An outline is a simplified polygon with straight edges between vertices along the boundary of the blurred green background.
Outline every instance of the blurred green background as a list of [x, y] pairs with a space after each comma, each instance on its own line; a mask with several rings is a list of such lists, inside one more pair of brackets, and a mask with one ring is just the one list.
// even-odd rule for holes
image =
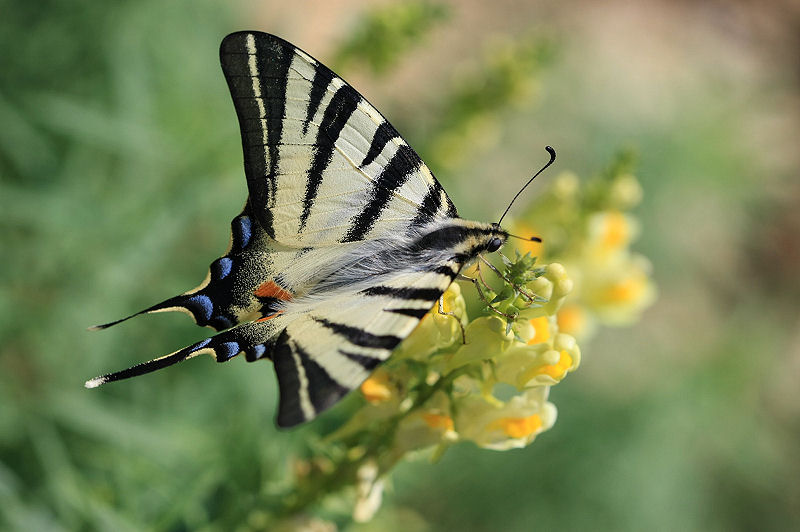
[[[636, 248], [652, 259], [661, 298], [633, 328], [607, 329], [583, 346], [583, 364], [550, 395], [560, 411], [558, 424], [525, 450], [498, 453], [460, 444], [435, 465], [421, 459], [398, 467], [383, 509], [370, 525], [344, 525], [347, 530], [797, 530], [800, 526], [800, 185], [798, 180], [800, 8], [791, 0], [769, 2], [467, 1], [407, 3], [342, 1], [248, 2], [177, 1], [101, 2], [2, 2], [0, 99], [0, 528], [14, 530], [258, 530], [271, 496], [280, 491], [289, 458], [314, 435], [314, 427], [279, 433], [272, 424], [277, 392], [269, 363], [217, 365], [206, 359], [99, 390], [84, 390], [84, 380], [173, 350], [205, 336], [183, 314], [147, 316], [97, 334], [85, 326], [114, 319], [195, 286], [228, 242], [228, 224], [246, 198], [237, 123], [217, 58], [219, 40], [232, 30], [255, 29], [279, 34], [337, 69], [376, 105], [423, 154], [466, 218], [493, 220], [532, 170], [543, 164], [545, 143], [558, 148], [557, 168], [588, 176], [602, 169], [621, 146], [637, 150], [645, 200], [637, 212], [644, 230]], [[512, 94], [490, 81], [533, 73], [534, 84]], [[531, 199], [548, 184], [546, 174], [526, 193]], [[335, 411], [316, 422], [333, 426], [342, 420]]]

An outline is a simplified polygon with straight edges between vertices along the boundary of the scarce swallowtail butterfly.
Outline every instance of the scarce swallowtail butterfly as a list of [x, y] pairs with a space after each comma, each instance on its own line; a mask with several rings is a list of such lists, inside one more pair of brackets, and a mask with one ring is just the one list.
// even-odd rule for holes
[[352, 87], [311, 56], [286, 41], [269, 34], [249, 31], [230, 34], [221, 42], [220, 59], [239, 121], [249, 196], [241, 213], [231, 222], [232, 238], [228, 251], [210, 265], [210, 273], [198, 287], [115, 322], [93, 327], [100, 330], [140, 314], [175, 310], [189, 313], [197, 323], [222, 332], [163, 357], [86, 381], [86, 388], [155, 371], [201, 354], [210, 354], [220, 363], [243, 353], [248, 362], [269, 358], [274, 364], [280, 392], [277, 425], [286, 428], [312, 419], [362, 383], [412, 331], [458, 275], [461, 268], [480, 253], [497, 251], [509, 235], [500, 225], [463, 220], [434, 175], [388, 121]]

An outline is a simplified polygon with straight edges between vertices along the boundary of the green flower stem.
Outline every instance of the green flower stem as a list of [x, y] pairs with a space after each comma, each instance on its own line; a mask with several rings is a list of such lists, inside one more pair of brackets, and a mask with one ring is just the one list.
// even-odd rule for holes
[[454, 370], [441, 377], [431, 385], [423, 382], [416, 388], [417, 394], [411, 407], [404, 412], [391, 417], [372, 430], [359, 432], [341, 441], [341, 445], [347, 449], [362, 447], [363, 451], [354, 456], [346, 452], [339, 458], [333, 462], [332, 467], [325, 470], [315, 470], [300, 481], [293, 492], [284, 498], [283, 506], [277, 513], [277, 518], [285, 518], [301, 513], [327, 496], [355, 484], [359, 469], [371, 460], [378, 463], [379, 477], [391, 470], [398, 461], [403, 457], [403, 453], [393, 452], [391, 448], [399, 425], [407, 416], [423, 407], [437, 392], [450, 386], [456, 378], [466, 371], [466, 366]]

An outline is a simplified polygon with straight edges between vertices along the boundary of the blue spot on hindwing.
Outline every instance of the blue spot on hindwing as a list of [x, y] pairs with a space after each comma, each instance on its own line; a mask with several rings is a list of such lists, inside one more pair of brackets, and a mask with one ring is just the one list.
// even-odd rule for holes
[[247, 247], [252, 235], [252, 220], [247, 216], [241, 216], [234, 219], [232, 226], [232, 230], [234, 247], [241, 250]]
[[227, 257], [223, 257], [215, 261], [212, 265], [212, 277], [218, 280], [222, 280], [229, 275], [232, 269], [233, 265], [233, 260]]
[[211, 342], [211, 338], [207, 338], [207, 339], [201, 341], [194, 345], [194, 347], [191, 352], [194, 352], [201, 349], [206, 346]]
[[218, 362], [222, 362], [228, 360], [239, 353], [241, 349], [238, 342], [232, 341], [228, 341], [230, 342], [225, 342], [216, 347], [216, 357]]
[[195, 316], [197, 323], [206, 323], [211, 317], [213, 313], [213, 303], [209, 297], [201, 294], [197, 294], [188, 298], [185, 305]]
[[247, 362], [253, 362], [262, 358], [267, 355], [267, 349], [265, 344], [257, 344], [246, 347], [245, 356]]

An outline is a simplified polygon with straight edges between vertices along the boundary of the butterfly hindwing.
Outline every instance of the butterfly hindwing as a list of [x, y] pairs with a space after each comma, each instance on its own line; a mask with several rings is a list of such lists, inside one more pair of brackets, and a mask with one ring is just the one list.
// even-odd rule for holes
[[171, 311], [180, 311], [190, 315], [198, 325], [211, 327], [220, 332], [240, 323], [270, 315], [276, 310], [279, 303], [286, 295], [274, 290], [270, 293], [265, 287], [289, 261], [296, 251], [280, 252], [275, 250], [265, 232], [251, 214], [249, 204], [231, 221], [231, 240], [227, 252], [221, 257], [212, 262], [205, 280], [196, 288], [163, 301], [125, 318], [93, 327], [101, 330], [140, 314]]
[[383, 271], [377, 284], [361, 284], [347, 291], [337, 290], [336, 296], [317, 304], [289, 324], [278, 339], [273, 356], [280, 389], [280, 400], [277, 420], [278, 426], [290, 426], [312, 419], [362, 383], [375, 367], [387, 359], [393, 350], [417, 325], [452, 281], [459, 266], [452, 261], [446, 261], [431, 271]]

